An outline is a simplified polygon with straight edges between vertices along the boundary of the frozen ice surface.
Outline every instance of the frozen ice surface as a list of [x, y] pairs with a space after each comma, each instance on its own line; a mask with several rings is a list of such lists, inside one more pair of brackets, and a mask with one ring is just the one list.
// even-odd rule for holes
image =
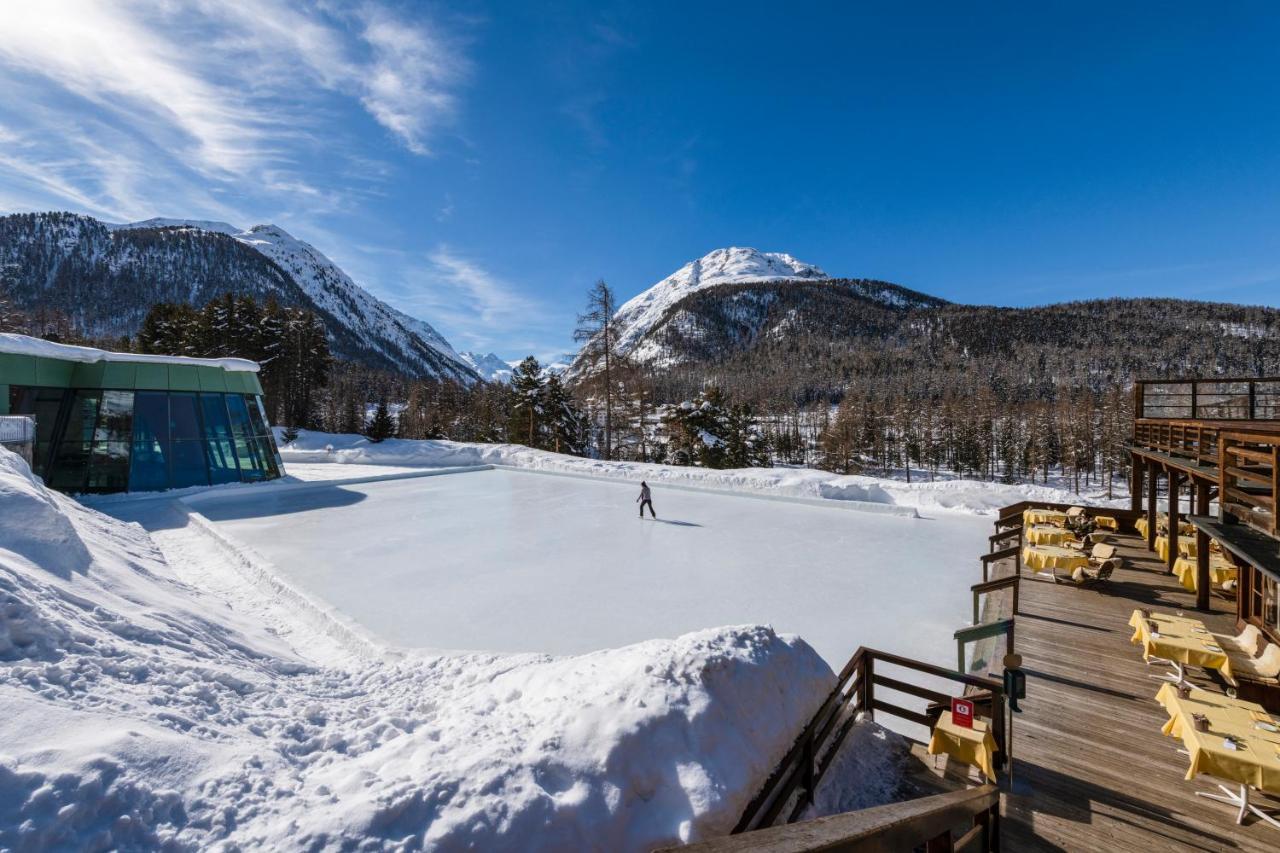
[[288, 582], [350, 617], [385, 643], [417, 648], [575, 654], [727, 624], [769, 623], [777, 630], [800, 634], [837, 670], [859, 645], [889, 648], [901, 654], [948, 664], [954, 628], [967, 623], [968, 590], [990, 521], [981, 517], [940, 512], [916, 519], [788, 502], [652, 486], [659, 520], [637, 519], [637, 485], [518, 471], [488, 471], [280, 492], [241, 490], [189, 501], [227, 536], [267, 559]]

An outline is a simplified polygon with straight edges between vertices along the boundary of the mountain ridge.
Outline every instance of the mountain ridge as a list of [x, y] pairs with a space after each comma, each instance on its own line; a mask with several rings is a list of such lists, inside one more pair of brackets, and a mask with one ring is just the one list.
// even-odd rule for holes
[[134, 334], [150, 306], [163, 300], [198, 305], [229, 290], [315, 311], [325, 324], [334, 354], [374, 367], [472, 384], [481, 378], [430, 324], [402, 313], [363, 289], [322, 252], [276, 225], [257, 225], [245, 230], [220, 221], [155, 218], [132, 223], [106, 223], [81, 214], [51, 212], [0, 217], [0, 269], [17, 304], [26, 310], [62, 312], [87, 334], [105, 336]]

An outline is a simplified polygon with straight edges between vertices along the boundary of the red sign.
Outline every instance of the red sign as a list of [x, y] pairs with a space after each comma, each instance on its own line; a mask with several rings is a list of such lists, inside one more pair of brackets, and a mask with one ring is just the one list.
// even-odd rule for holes
[[960, 698], [953, 697], [952, 702], [952, 720], [956, 726], [964, 728], [972, 728], [974, 719], [975, 707], [972, 701]]

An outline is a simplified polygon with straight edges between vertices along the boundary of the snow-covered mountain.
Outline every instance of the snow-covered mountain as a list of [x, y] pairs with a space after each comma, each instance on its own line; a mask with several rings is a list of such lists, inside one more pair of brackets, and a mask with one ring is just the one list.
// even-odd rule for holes
[[[838, 290], [855, 304], [869, 304], [894, 310], [943, 304], [941, 300], [884, 282], [833, 278], [820, 268], [785, 253], [762, 252], [753, 248], [732, 247], [715, 250], [683, 267], [622, 305], [614, 315], [618, 353], [637, 363], [669, 367], [694, 357], [688, 345], [690, 338], [716, 341], [717, 346], [730, 338], [734, 345], [753, 339], [768, 325], [767, 314], [778, 293], [792, 289]], [[719, 327], [708, 328], [704, 312], [694, 316], [687, 308], [694, 302], [718, 302], [731, 299], [736, 303], [715, 320]], [[579, 354], [566, 373], [575, 380], [598, 369]], [[786, 334], [785, 325], [771, 329], [776, 334]]]
[[[516, 366], [520, 364], [521, 359], [505, 361], [493, 353], [485, 355], [465, 351], [459, 354], [483, 378], [491, 382], [502, 383], [509, 382]], [[542, 376], [546, 376], [563, 374], [570, 366], [567, 361], [557, 361], [542, 365]]]
[[363, 289], [323, 253], [272, 224], [245, 229], [217, 221], [157, 219], [125, 224], [110, 224], [69, 212], [0, 216], [0, 277], [17, 306], [32, 314], [64, 317], [86, 334], [109, 337], [134, 334], [151, 306], [158, 302], [183, 302], [198, 306], [229, 291], [315, 311], [325, 324], [334, 354], [375, 367], [472, 384], [479, 376], [434, 328], [385, 304]]
[[163, 219], [156, 218], [139, 222], [107, 226], [113, 230], [166, 227], [183, 227], [226, 234], [270, 258], [294, 279], [315, 305], [334, 317], [389, 360], [412, 372], [447, 376], [454, 379], [473, 380], [471, 366], [430, 324], [400, 312], [373, 296], [354, 282], [340, 267], [313, 246], [294, 237], [276, 225], [259, 225], [243, 230], [222, 222]]
[[468, 351], [464, 351], [459, 354], [472, 368], [478, 374], [487, 381], [494, 382], [504, 382], [509, 380], [513, 365], [502, 359], [494, 353], [482, 354]]
[[689, 262], [674, 273], [622, 305], [614, 317], [619, 329], [618, 348], [623, 355], [629, 353], [663, 318], [679, 301], [695, 292], [722, 284], [790, 280], [820, 280], [830, 278], [825, 272], [816, 266], [802, 262], [786, 253], [762, 252], [752, 248], [731, 247], [712, 251], [699, 259]]

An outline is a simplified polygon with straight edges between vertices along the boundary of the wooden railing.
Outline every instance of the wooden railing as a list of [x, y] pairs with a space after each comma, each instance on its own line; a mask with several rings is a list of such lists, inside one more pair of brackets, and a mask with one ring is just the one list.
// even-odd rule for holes
[[1280, 432], [1234, 429], [1222, 432], [1219, 439], [1219, 447], [1222, 463], [1219, 467], [1219, 505], [1223, 511], [1274, 537], [1280, 537], [1280, 526], [1277, 522], [1277, 501], [1280, 497]]
[[983, 583], [990, 581], [990, 569], [991, 565], [1005, 559], [1011, 558], [1015, 559], [1015, 573], [1020, 573], [1021, 567], [1021, 546], [1016, 544], [987, 554], [980, 555], [979, 559], [982, 567]]
[[1017, 616], [1019, 609], [1020, 571], [1010, 576], [982, 582], [971, 586], [972, 601], [973, 625], [979, 624], [981, 616], [980, 602], [982, 595], [991, 594], [1006, 589], [1012, 589], [1012, 615]]
[[877, 853], [923, 849], [930, 852], [969, 850], [995, 853], [1000, 849], [1000, 791], [995, 785], [987, 785], [824, 817], [802, 823], [767, 828], [741, 836], [722, 837], [686, 846], [666, 848], [658, 853], [721, 853], [749, 851], [756, 853], [798, 853], [802, 851], [846, 851], [850, 853]]
[[1194, 421], [1145, 419], [1135, 421], [1133, 440], [1134, 445], [1182, 458], [1200, 465], [1217, 465], [1219, 452], [1218, 441], [1220, 432], [1219, 425], [1211, 425]]
[[863, 647], [858, 649], [839, 675], [835, 687], [744, 812], [733, 833], [740, 833], [772, 826], [782, 817], [788, 823], [795, 821], [812, 802], [817, 788], [861, 712], [880, 713], [930, 728], [934, 721], [929, 715], [898, 706], [877, 695], [877, 687], [922, 699], [939, 706], [949, 703], [951, 697], [936, 690], [882, 672], [886, 665], [957, 683], [989, 694], [992, 735], [997, 745], [996, 766], [1003, 766], [1007, 750], [1005, 723], [1005, 700], [1002, 683], [994, 679], [971, 675], [892, 654]]
[[1215, 377], [1174, 380], [1137, 380], [1134, 386], [1134, 415], [1136, 419], [1179, 419], [1231, 421], [1280, 420], [1280, 377], [1231, 378]]

